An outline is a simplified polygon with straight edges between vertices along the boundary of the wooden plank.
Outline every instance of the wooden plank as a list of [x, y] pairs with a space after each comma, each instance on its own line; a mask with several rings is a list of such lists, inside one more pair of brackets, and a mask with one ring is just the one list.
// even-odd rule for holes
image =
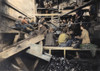
[[79, 7], [78, 8], [71, 11], [64, 14], [61, 14], [61, 16], [67, 15], [72, 13], [78, 10], [88, 6], [93, 2], [90, 0], [89, 2]]
[[18, 66], [14, 64], [11, 64], [12, 66], [13, 67], [19, 71], [21, 71], [21, 68]]
[[[51, 51], [54, 50], [63, 50], [64, 51], [63, 54], [65, 59], [66, 57], [66, 51], [89, 51], [92, 49], [76, 49], [72, 47], [44, 47], [43, 46], [44, 50], [49, 50], [49, 54], [51, 54]], [[78, 52], [76, 52], [76, 57], [79, 58], [79, 56]], [[100, 49], [96, 49], [99, 50], [100, 50]]]
[[[33, 43], [34, 44], [44, 39], [44, 36], [42, 35], [37, 35], [39, 36], [29, 38], [21, 41], [11, 46], [9, 46], [9, 47], [10, 48], [0, 53], [0, 61], [1, 61], [10, 57], [24, 50], [29, 47], [29, 45]], [[8, 47], [7, 47], [7, 48], [8, 48]]]
[[[66, 9], [68, 10], [62, 10], [63, 13], [67, 13], [75, 9], [69, 10], [71, 9]], [[82, 8], [82, 10], [89, 10], [90, 8], [90, 6], [89, 6]], [[72, 12], [75, 13], [77, 12]]]
[[17, 63], [23, 71], [29, 71], [29, 70], [23, 62], [21, 58], [20, 57], [16, 57], [15, 59]]
[[37, 10], [59, 10], [55, 8], [39, 8], [38, 6]]
[[64, 58], [66, 58], [66, 50], [64, 50]]
[[[62, 11], [62, 16], [63, 14], [71, 12], [72, 10], [64, 10]], [[84, 7], [84, 8], [82, 8], [82, 10], [89, 10], [90, 9], [90, 6]], [[70, 13], [69, 15], [75, 15], [76, 14], [76, 12], [72, 12], [72, 13]], [[74, 9], [73, 9], [74, 10]]]
[[41, 50], [42, 52], [41, 47], [41, 45], [37, 44], [30, 44], [30, 47], [26, 52], [33, 55], [37, 56], [41, 56], [42, 54]]
[[4, 3], [13, 9], [25, 16], [31, 17], [29, 15], [15, 6], [6, 0], [4, 0]]
[[43, 52], [43, 41], [40, 41], [41, 49], [40, 53], [42, 54]]
[[19, 33], [16, 35], [15, 36], [13, 43], [16, 43], [20, 37], [20, 33]]
[[60, 14], [35, 14], [35, 16], [60, 16]]
[[[48, 47], [44, 46], [44, 48], [43, 46], [44, 50], [65, 50], [78, 51], [89, 51], [91, 49], [78, 49], [71, 47]], [[100, 50], [100, 49], [96, 49], [99, 50]]]
[[36, 68], [39, 62], [39, 60], [38, 58], [35, 62], [32, 70], [35, 71]]
[[[43, 50], [73, 50], [73, 47], [45, 47], [46, 46], [42, 47], [45, 49]], [[76, 49], [75, 48], [75, 50], [76, 50]]]
[[49, 49], [49, 53], [51, 56], [51, 49]]
[[[51, 55], [43, 54], [43, 48], [41, 47], [44, 47], [40, 44], [30, 44], [30, 48], [25, 52], [27, 53], [34, 56], [38, 58], [46, 61], [50, 61], [50, 60], [52, 56]], [[40, 43], [42, 43], [41, 41]]]

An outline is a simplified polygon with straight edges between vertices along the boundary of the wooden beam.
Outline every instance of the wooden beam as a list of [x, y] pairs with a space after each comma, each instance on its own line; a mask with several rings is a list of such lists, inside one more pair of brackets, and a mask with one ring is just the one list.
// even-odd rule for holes
[[25, 71], [29, 71], [29, 70], [24, 63], [20, 57], [16, 57], [15, 59], [17, 63], [21, 69], [21, 70]]
[[13, 45], [6, 48], [10, 48], [8, 49], [7, 49], [0, 53], [0, 61], [4, 60], [20, 52], [24, 50], [30, 46], [30, 44], [34, 44], [44, 39], [44, 36], [42, 35], [37, 35], [39, 36], [29, 38], [21, 41], [17, 43], [16, 43]]
[[[44, 47], [40, 44], [30, 44], [30, 48], [25, 52], [27, 53], [34, 56], [38, 58], [49, 62], [52, 56], [48, 54], [43, 54], [43, 48], [41, 47]], [[41, 42], [40, 41], [40, 43], [41, 43]]]
[[10, 7], [20, 13], [25, 16], [30, 17], [29, 15], [15, 6], [6, 0], [3, 1], [3, 2]]
[[[65, 50], [78, 51], [89, 51], [91, 49], [81, 49], [70, 47], [48, 47], [44, 46], [44, 48], [43, 46], [44, 50]], [[99, 50], [100, 50], [100, 49], [96, 49]]]
[[64, 50], [64, 58], [66, 58], [66, 50]]
[[20, 37], [20, 33], [19, 33], [16, 35], [15, 36], [13, 43], [16, 43]]
[[[64, 10], [62, 11], [62, 16], [63, 14], [71, 12], [72, 10]], [[90, 6], [84, 7], [84, 8], [82, 8], [82, 10], [89, 10], [90, 9]], [[76, 12], [72, 12], [72, 13], [70, 13], [69, 15], [75, 15], [76, 14]], [[74, 9], [73, 9], [74, 10]]]
[[[51, 50], [56, 50], [61, 51], [59, 50], [65, 51], [63, 53], [65, 59], [66, 57], [66, 51], [90, 51], [92, 49], [78, 49], [71, 47], [44, 47], [43, 46], [44, 50], [49, 50], [49, 54], [52, 54], [51, 52], [53, 51]], [[78, 52], [76, 52], [77, 57], [79, 57]], [[100, 49], [96, 49], [99, 50], [100, 52]]]
[[60, 16], [60, 14], [35, 14], [35, 16]]
[[40, 52], [42, 55], [43, 51], [43, 41], [40, 41], [39, 45], [40, 43], [41, 46], [41, 50]]
[[22, 69], [18, 66], [14, 64], [12, 64], [12, 68], [13, 67], [19, 71]]
[[38, 58], [35, 62], [32, 70], [35, 71], [36, 68], [39, 62], [39, 60]]
[[52, 52], [51, 54], [51, 49], [49, 49], [49, 53], [51, 56]]
[[89, 2], [79, 7], [78, 8], [71, 11], [64, 14], [61, 14], [61, 16], [67, 15], [72, 13], [78, 10], [88, 6], [93, 2], [90, 0]]
[[16, 33], [16, 34], [20, 33], [24, 33], [25, 35], [25, 32], [21, 31], [14, 30], [12, 29], [13, 30], [2, 32], [3, 33]]
[[43, 46], [44, 50], [80, 50], [78, 49], [73, 49], [73, 47], [48, 47], [44, 46], [44, 48]]

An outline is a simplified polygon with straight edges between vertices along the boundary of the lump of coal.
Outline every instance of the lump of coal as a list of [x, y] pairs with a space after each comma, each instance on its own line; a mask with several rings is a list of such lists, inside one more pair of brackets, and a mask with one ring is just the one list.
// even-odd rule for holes
[[87, 62], [89, 61], [86, 61], [84, 62], [73, 59], [74, 60], [68, 60], [61, 57], [58, 58], [54, 57], [53, 57], [51, 61], [45, 71], [91, 71], [90, 68], [91, 65], [88, 64], [91, 64]]

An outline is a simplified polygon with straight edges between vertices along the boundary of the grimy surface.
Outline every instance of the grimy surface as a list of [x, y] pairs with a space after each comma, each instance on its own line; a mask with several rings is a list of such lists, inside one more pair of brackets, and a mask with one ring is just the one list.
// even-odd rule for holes
[[[18, 53], [26, 49], [27, 47], [28, 49], [30, 44], [34, 44], [44, 39], [44, 36], [42, 35], [37, 35], [39, 36], [29, 38], [21, 41], [17, 43], [13, 44], [15, 45], [9, 46], [9, 49], [7, 49], [0, 53], [0, 62]], [[8, 47], [7, 46], [7, 48], [8, 48]]]

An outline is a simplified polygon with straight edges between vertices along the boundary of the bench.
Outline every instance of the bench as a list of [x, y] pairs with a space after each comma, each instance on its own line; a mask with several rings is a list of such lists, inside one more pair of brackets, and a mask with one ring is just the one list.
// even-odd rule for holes
[[[59, 50], [63, 50], [64, 52], [64, 58], [66, 58], [66, 51], [90, 51], [90, 49], [81, 49], [70, 47], [52, 47], [44, 46], [43, 49], [45, 50], [49, 50], [49, 54], [52, 54], [52, 49], [54, 51]], [[100, 50], [100, 49], [98, 49], [96, 50]]]

